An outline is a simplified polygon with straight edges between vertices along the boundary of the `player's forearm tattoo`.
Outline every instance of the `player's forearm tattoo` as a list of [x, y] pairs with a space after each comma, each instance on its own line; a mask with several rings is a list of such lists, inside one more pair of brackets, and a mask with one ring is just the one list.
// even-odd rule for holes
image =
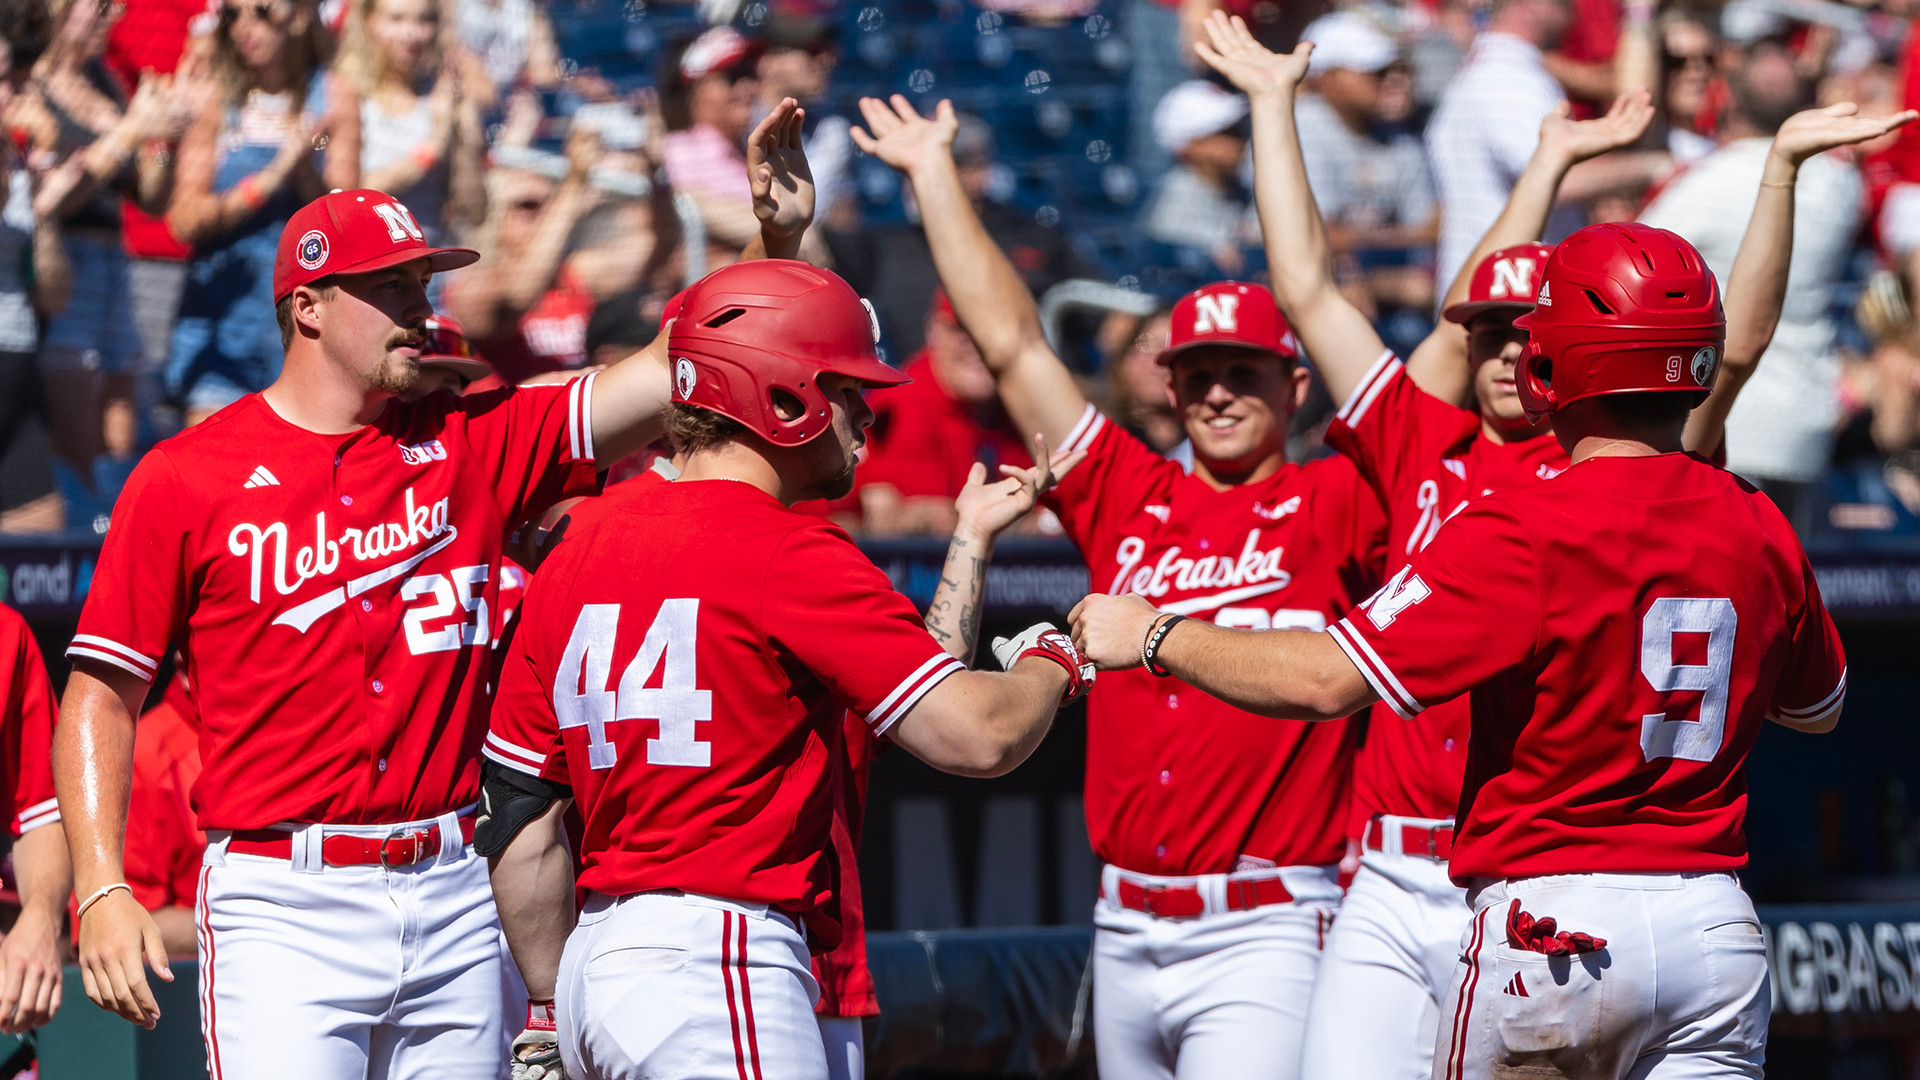
[[956, 535], [950, 544], [940, 582], [926, 615], [926, 625], [947, 652], [970, 666], [976, 653], [982, 614], [986, 562], [990, 558], [991, 545]]

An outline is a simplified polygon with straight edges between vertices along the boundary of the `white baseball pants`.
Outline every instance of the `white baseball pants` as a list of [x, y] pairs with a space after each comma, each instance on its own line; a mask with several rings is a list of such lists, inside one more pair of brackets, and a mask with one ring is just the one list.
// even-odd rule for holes
[[[1098, 1071], [1103, 1080], [1295, 1080], [1300, 1077], [1301, 1033], [1325, 935], [1341, 902], [1335, 867], [1280, 867], [1278, 871], [1294, 901], [1240, 912], [1215, 911], [1189, 918], [1159, 918], [1113, 904], [1118, 868], [1107, 867], [1095, 915], [1093, 1008]], [[1205, 878], [1131, 878], [1142, 883], [1203, 883], [1203, 891], [1218, 897], [1225, 889], [1204, 884], [1244, 875], [1211, 875]]]
[[[1523, 1075], [1564, 1076], [1595, 1080], [1695, 1080], [1761, 1077], [1770, 1011], [1770, 989], [1764, 941], [1754, 907], [1731, 873], [1556, 875], [1495, 882], [1472, 891], [1473, 916], [1462, 941], [1461, 957], [1443, 1003], [1435, 1053], [1435, 1077], [1447, 1080], [1491, 1080]], [[1505, 927], [1514, 902], [1535, 919], [1553, 917], [1561, 931], [1581, 931], [1607, 940], [1605, 949], [1575, 957], [1555, 957], [1509, 948]]]
[[815, 1014], [827, 1057], [830, 1080], [865, 1080], [864, 1049], [864, 1028], [862, 1018], [822, 1016]]
[[[1447, 862], [1419, 855], [1370, 851], [1365, 854], [1328, 938], [1308, 1013], [1302, 1060], [1303, 1077], [1351, 1080], [1427, 1080], [1431, 1073], [1440, 999], [1460, 955], [1460, 932], [1470, 916], [1465, 890], [1450, 883]], [[1397, 838], [1398, 828], [1386, 828], [1384, 834]]]
[[828, 1064], [813, 1006], [818, 997], [805, 936], [786, 916], [762, 906], [680, 893], [644, 893], [615, 898], [592, 893], [562, 955], [556, 1000], [561, 1056], [570, 1080], [828, 1080]]
[[[202, 1021], [211, 1080], [464, 1080], [506, 1076], [509, 1038], [502, 1015], [512, 964], [506, 957], [485, 863], [461, 839], [456, 815], [441, 818], [442, 849], [437, 858], [404, 868], [322, 866], [317, 858], [290, 860], [227, 852], [227, 835], [212, 833], [203, 862], [198, 910]], [[318, 855], [320, 825], [295, 831], [294, 851]], [[384, 836], [392, 829], [327, 826], [326, 832]]]

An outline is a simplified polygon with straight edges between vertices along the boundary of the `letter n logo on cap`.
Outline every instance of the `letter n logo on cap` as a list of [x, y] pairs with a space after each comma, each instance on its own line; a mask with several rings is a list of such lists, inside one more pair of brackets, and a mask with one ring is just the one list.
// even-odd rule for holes
[[1500, 260], [1493, 265], [1493, 279], [1489, 291], [1490, 298], [1511, 297], [1531, 297], [1535, 290], [1531, 283], [1536, 264], [1531, 256]]
[[1237, 308], [1240, 296], [1232, 294], [1212, 294], [1195, 297], [1195, 319], [1192, 333], [1199, 335], [1223, 332], [1232, 333], [1238, 331], [1237, 320]]
[[397, 202], [374, 203], [371, 208], [386, 224], [391, 240], [396, 243], [404, 243], [408, 241], [424, 241], [424, 234], [405, 207]]

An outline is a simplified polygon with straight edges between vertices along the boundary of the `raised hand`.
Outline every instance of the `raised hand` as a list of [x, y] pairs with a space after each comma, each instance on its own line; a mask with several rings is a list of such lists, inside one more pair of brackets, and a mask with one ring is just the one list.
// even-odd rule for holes
[[1920, 117], [1920, 112], [1909, 110], [1882, 117], [1860, 117], [1856, 103], [1842, 102], [1825, 108], [1806, 110], [1795, 114], [1782, 124], [1773, 142], [1771, 152], [1796, 167], [1815, 155], [1840, 146], [1861, 143], [1880, 137]]
[[1605, 115], [1589, 120], [1575, 121], [1569, 118], [1569, 103], [1561, 100], [1541, 123], [1540, 140], [1542, 146], [1564, 154], [1569, 166], [1632, 144], [1645, 133], [1655, 114], [1648, 90], [1639, 89], [1618, 95]]
[[815, 188], [810, 166], [802, 147], [801, 133], [806, 114], [794, 98], [784, 98], [750, 134], [746, 148], [753, 209], [763, 228], [784, 239], [799, 236], [812, 222], [815, 211]]
[[1044, 435], [1035, 434], [1033, 441], [1033, 467], [1025, 469], [1007, 465], [998, 466], [1004, 478], [992, 483], [986, 483], [987, 467], [977, 462], [970, 472], [967, 483], [954, 503], [959, 525], [956, 530], [976, 539], [990, 541], [1033, 509], [1040, 497], [1086, 457], [1084, 449], [1051, 460]]
[[951, 158], [951, 145], [958, 128], [957, 116], [950, 101], [942, 99], [932, 117], [921, 117], [905, 96], [895, 94], [886, 102], [873, 98], [861, 98], [859, 107], [868, 127], [852, 127], [850, 135], [858, 148], [903, 173], [911, 173], [917, 169]]
[[1314, 43], [1304, 41], [1289, 54], [1276, 54], [1257, 41], [1241, 18], [1215, 10], [1204, 23], [1205, 40], [1194, 42], [1194, 49], [1201, 59], [1251, 98], [1278, 93], [1291, 93], [1305, 77]]

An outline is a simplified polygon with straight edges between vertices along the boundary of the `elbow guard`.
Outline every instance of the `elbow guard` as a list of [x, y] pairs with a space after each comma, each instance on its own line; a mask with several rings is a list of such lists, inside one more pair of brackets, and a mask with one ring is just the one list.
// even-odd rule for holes
[[517, 834], [558, 800], [571, 797], [571, 789], [565, 785], [550, 782], [489, 760], [482, 760], [481, 802], [474, 825], [473, 844], [476, 853], [490, 859], [502, 854]]

